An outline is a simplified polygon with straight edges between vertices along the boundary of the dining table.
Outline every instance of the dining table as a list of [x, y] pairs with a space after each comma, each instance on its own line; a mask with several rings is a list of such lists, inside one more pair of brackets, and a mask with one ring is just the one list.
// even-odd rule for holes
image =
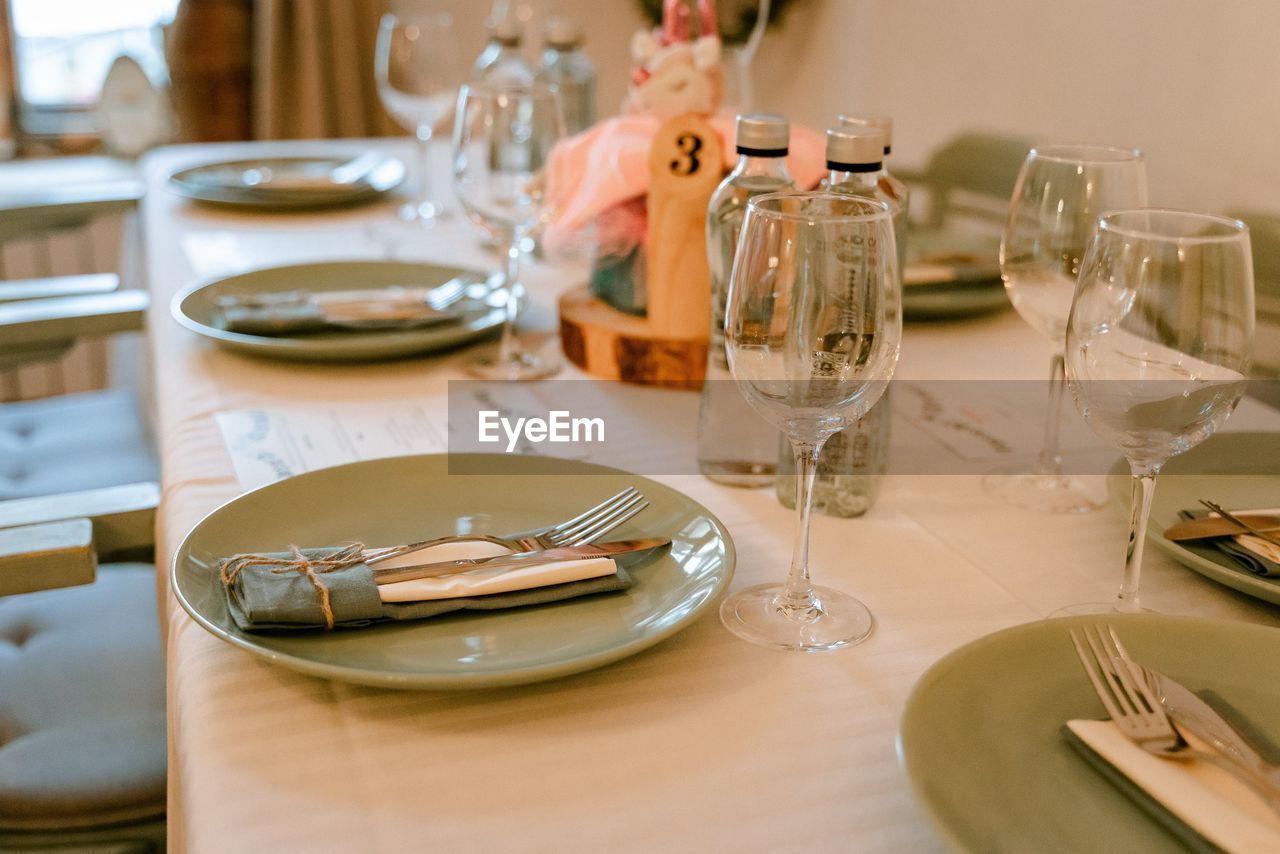
[[[203, 279], [281, 264], [395, 257], [498, 271], [502, 259], [463, 214], [449, 191], [446, 145], [435, 146], [435, 190], [450, 214], [434, 226], [389, 242], [378, 231], [396, 215], [393, 198], [354, 207], [301, 212], [240, 211], [196, 205], [169, 189], [168, 175], [198, 163], [287, 154], [384, 150], [412, 160], [407, 140], [182, 144], [154, 150], [140, 164], [147, 191], [140, 211], [146, 282], [151, 291], [148, 384], [163, 481], [156, 542], [156, 568], [167, 661], [170, 847], [176, 852], [347, 851], [929, 851], [945, 845], [914, 797], [898, 757], [898, 724], [912, 686], [931, 664], [970, 641], [1010, 626], [1040, 620], [1065, 604], [1113, 597], [1124, 556], [1128, 517], [1112, 505], [1094, 513], [1051, 515], [1006, 506], [984, 491], [978, 474], [888, 473], [872, 510], [854, 520], [814, 515], [810, 559], [817, 582], [856, 594], [876, 616], [875, 634], [857, 648], [810, 656], [745, 643], [724, 629], [712, 609], [688, 628], [649, 650], [588, 672], [524, 686], [456, 691], [398, 691], [331, 681], [286, 669], [226, 644], [188, 617], [169, 588], [170, 568], [182, 539], [202, 518], [243, 492], [214, 416], [230, 410], [354, 407], [368, 412], [412, 403], [438, 413], [447, 409], [449, 381], [463, 378], [470, 349], [371, 363], [276, 362], [224, 350], [180, 325], [170, 313], [174, 295]], [[1007, 310], [973, 318], [905, 325], [896, 378], [923, 380], [1043, 380], [1050, 347], [1015, 311]], [[784, 577], [797, 522], [770, 489], [734, 489], [686, 472], [652, 476], [706, 506], [730, 531], [738, 555], [731, 590]], [[1280, 626], [1278, 608], [1225, 588], [1149, 548], [1143, 578], [1143, 603], [1156, 611]], [[558, 294], [587, 280], [587, 260], [531, 258], [523, 273], [531, 302], [520, 324], [533, 333], [554, 334]], [[1280, 414], [1251, 401], [1253, 422]], [[694, 447], [693, 435], [669, 437]], [[562, 378], [584, 376], [568, 365]]]

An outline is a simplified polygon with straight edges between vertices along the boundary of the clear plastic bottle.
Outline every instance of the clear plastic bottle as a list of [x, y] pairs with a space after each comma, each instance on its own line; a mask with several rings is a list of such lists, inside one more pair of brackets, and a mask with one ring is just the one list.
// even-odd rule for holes
[[709, 204], [706, 230], [711, 283], [712, 322], [706, 379], [701, 398], [698, 437], [698, 460], [700, 472], [715, 482], [740, 487], [764, 487], [774, 482], [777, 460], [778, 431], [753, 410], [732, 381], [725, 350], [724, 331], [728, 282], [748, 199], [755, 195], [796, 189], [785, 163], [789, 145], [789, 123], [784, 117], [765, 114], [739, 115], [736, 138], [739, 163], [714, 192]]
[[583, 42], [581, 30], [574, 20], [561, 16], [549, 19], [544, 32], [544, 47], [537, 75], [538, 80], [556, 86], [560, 93], [566, 129], [569, 134], [575, 134], [593, 125], [596, 117], [596, 90], [597, 72], [594, 64], [582, 48]]
[[[876, 175], [876, 180], [880, 191], [879, 196], [900, 206], [900, 214], [894, 217], [894, 226], [899, 262], [899, 273], [903, 270], [908, 236], [908, 222], [909, 190], [905, 183], [892, 174], [882, 163], [882, 167]], [[840, 128], [856, 132], [874, 129], [881, 131], [884, 140], [883, 151], [883, 158], [886, 162], [892, 152], [893, 122], [891, 117], [880, 115], [859, 115], [841, 114], [838, 119]]]
[[521, 54], [524, 26], [515, 9], [502, 4], [495, 4], [494, 11], [487, 21], [489, 40], [473, 67], [471, 78], [474, 83], [515, 84], [529, 84], [535, 80], [535, 72]]
[[[884, 394], [864, 417], [826, 442], [820, 455], [813, 491], [813, 509], [828, 515], [842, 517], [860, 516], [869, 510], [878, 494], [879, 481], [886, 468], [890, 439], [890, 395], [887, 386]], [[830, 171], [823, 185], [828, 191], [869, 197], [887, 203], [893, 218], [898, 264], [896, 287], [901, 288], [901, 270], [906, 238], [906, 202], [882, 188], [884, 143], [883, 131], [873, 127], [857, 126], [829, 130], [827, 136], [827, 164]], [[779, 446], [776, 491], [779, 502], [788, 507], [794, 507], [796, 500], [795, 468], [790, 445], [784, 441]]]

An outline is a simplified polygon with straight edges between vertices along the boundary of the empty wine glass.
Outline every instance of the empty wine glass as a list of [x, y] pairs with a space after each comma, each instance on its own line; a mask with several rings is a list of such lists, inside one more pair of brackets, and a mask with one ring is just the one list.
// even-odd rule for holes
[[1058, 438], [1062, 395], [1064, 338], [1080, 265], [1098, 218], [1111, 210], [1141, 207], [1147, 203], [1145, 165], [1140, 151], [1100, 146], [1049, 146], [1031, 149], [1017, 178], [1000, 250], [1001, 270], [1007, 293], [1019, 315], [1051, 342], [1052, 350], [1048, 403], [1042, 447], [1034, 471], [987, 475], [984, 487], [1015, 506], [1048, 512], [1083, 512], [1099, 508], [1106, 499], [1090, 487], [1089, 481], [1063, 474]]
[[421, 227], [430, 227], [443, 213], [443, 207], [431, 197], [430, 147], [435, 125], [445, 119], [453, 105], [462, 74], [457, 51], [457, 38], [450, 15], [426, 10], [402, 9], [381, 17], [375, 52], [375, 74], [379, 95], [384, 106], [400, 125], [413, 133], [417, 141], [416, 196], [400, 208], [399, 216], [402, 221]]
[[523, 290], [519, 280], [521, 243], [536, 232], [553, 214], [545, 196], [542, 170], [555, 143], [566, 133], [557, 93], [546, 85], [497, 82], [465, 85], [460, 92], [455, 123], [452, 170], [455, 191], [469, 218], [506, 244], [506, 272], [504, 281], [506, 317], [498, 350], [467, 367], [473, 375], [493, 380], [526, 380], [548, 376], [558, 371], [561, 363], [555, 355], [537, 354], [525, 350], [514, 330]]
[[732, 375], [750, 405], [789, 439], [796, 457], [798, 529], [787, 582], [753, 586], [726, 598], [720, 609], [722, 621], [734, 633], [753, 642], [792, 650], [817, 651], [852, 645], [868, 637], [873, 627], [872, 615], [860, 601], [845, 593], [811, 584], [807, 562], [813, 484], [818, 456], [826, 439], [862, 418], [882, 395], [897, 363], [901, 333], [901, 291], [895, 286], [897, 260], [888, 206], [871, 199], [826, 193], [778, 193], [751, 198], [743, 222], [728, 291], [725, 330], [726, 350]]
[[1251, 356], [1254, 327], [1254, 288], [1249, 233], [1244, 223], [1226, 218], [1168, 210], [1131, 210], [1103, 216], [1083, 263], [1066, 337], [1066, 375], [1077, 407], [1097, 436], [1121, 449], [1133, 474], [1132, 513], [1123, 579], [1115, 605], [1081, 605], [1064, 609], [1064, 613], [1095, 613], [1101, 610], [1139, 612], [1139, 581], [1144, 540], [1157, 473], [1168, 458], [1194, 447], [1223, 425], [1241, 397]]

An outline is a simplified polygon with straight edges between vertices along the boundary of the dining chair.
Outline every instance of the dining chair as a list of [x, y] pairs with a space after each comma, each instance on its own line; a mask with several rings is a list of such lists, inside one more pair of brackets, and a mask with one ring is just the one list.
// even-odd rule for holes
[[[0, 501], [156, 480], [158, 467], [134, 391], [121, 388], [94, 391], [0, 404]], [[0, 372], [35, 362], [56, 361], [80, 339], [100, 339], [117, 333], [142, 329], [149, 296], [138, 290], [114, 291], [115, 277], [107, 275], [49, 281], [0, 283]], [[65, 293], [54, 298], [42, 294], [54, 291]]]
[[140, 854], [165, 851], [166, 741], [164, 666], [156, 609], [155, 567], [149, 564], [158, 491], [155, 484], [140, 484], [0, 503], [0, 851], [63, 851]]
[[926, 216], [919, 217], [919, 204], [913, 206], [918, 214], [912, 224], [913, 230], [937, 230], [953, 224], [957, 218], [970, 218], [999, 229], [1003, 226], [1018, 173], [1032, 145], [1029, 139], [987, 132], [963, 132], [950, 139], [934, 152], [925, 167], [918, 171], [894, 169], [896, 176], [914, 186], [913, 190], [924, 189], [930, 199]]
[[[24, 283], [19, 295], [0, 293], [0, 302], [39, 297], [40, 280], [49, 279], [50, 296], [67, 295], [66, 276], [118, 271], [122, 258], [122, 232], [127, 231], [144, 188], [128, 167], [106, 157], [62, 158], [0, 165], [0, 284], [17, 279]], [[84, 343], [73, 352], [32, 366], [0, 368], [0, 401], [31, 398], [102, 387], [108, 383], [106, 346], [96, 343]]]
[[1250, 395], [1276, 408], [1280, 408], [1280, 214], [1241, 209], [1230, 214], [1249, 225], [1253, 253], [1256, 303], [1255, 318], [1256, 324], [1253, 363], [1256, 380], [1250, 384]]

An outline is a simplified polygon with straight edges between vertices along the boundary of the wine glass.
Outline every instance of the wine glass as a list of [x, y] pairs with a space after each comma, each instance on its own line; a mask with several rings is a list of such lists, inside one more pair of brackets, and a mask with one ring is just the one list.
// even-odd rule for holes
[[455, 191], [468, 217], [506, 245], [505, 301], [506, 317], [498, 350], [467, 366], [472, 375], [492, 380], [524, 380], [541, 378], [556, 373], [561, 366], [558, 357], [526, 351], [514, 331], [523, 290], [519, 279], [521, 244], [549, 220], [553, 212], [545, 197], [542, 172], [554, 144], [566, 134], [557, 92], [547, 85], [500, 82], [465, 85], [460, 92], [455, 122], [452, 171]]
[[753, 586], [727, 598], [719, 609], [723, 623], [734, 633], [755, 643], [802, 651], [833, 649], [858, 643], [869, 635], [874, 624], [867, 607], [848, 594], [809, 583], [808, 544], [813, 482], [819, 453], [827, 439], [862, 418], [882, 395], [897, 363], [901, 333], [901, 291], [895, 286], [897, 261], [890, 211], [883, 203], [862, 197], [825, 193], [776, 193], [751, 198], [742, 226], [728, 290], [725, 329], [726, 350], [732, 376], [749, 404], [788, 438], [796, 457], [798, 531], [787, 582]]
[[452, 107], [462, 74], [457, 52], [457, 37], [450, 14], [425, 10], [403, 10], [382, 15], [375, 49], [375, 74], [379, 95], [384, 106], [400, 125], [413, 133], [417, 142], [416, 196], [399, 209], [399, 219], [417, 227], [431, 227], [443, 213], [443, 207], [432, 199], [430, 175], [430, 146], [435, 125], [444, 119]]
[[1092, 430], [1103, 440], [1118, 447], [1127, 459], [1133, 476], [1132, 513], [1123, 580], [1115, 605], [1080, 605], [1063, 610], [1068, 613], [1137, 612], [1143, 546], [1157, 473], [1168, 458], [1194, 447], [1223, 425], [1241, 397], [1251, 356], [1254, 327], [1254, 287], [1248, 227], [1235, 219], [1169, 210], [1129, 210], [1103, 216], [1083, 263], [1066, 336], [1066, 373], [1074, 401]]
[[1094, 491], [1087, 480], [1063, 474], [1058, 438], [1061, 409], [1065, 333], [1080, 263], [1099, 217], [1111, 210], [1141, 207], [1147, 204], [1145, 165], [1140, 151], [1100, 146], [1050, 146], [1031, 149], [1017, 179], [1001, 244], [1000, 263], [1006, 291], [1018, 313], [1053, 345], [1043, 445], [1033, 472], [994, 473], [984, 478], [984, 487], [1013, 505], [1045, 512], [1086, 512], [1102, 506], [1106, 499]]

